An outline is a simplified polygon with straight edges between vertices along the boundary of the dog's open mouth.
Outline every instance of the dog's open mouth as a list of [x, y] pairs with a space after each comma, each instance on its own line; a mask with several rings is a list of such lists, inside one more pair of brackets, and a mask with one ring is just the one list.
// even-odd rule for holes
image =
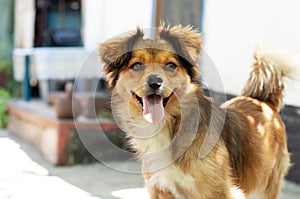
[[153, 94], [143, 97], [138, 96], [136, 93], [132, 92], [133, 95], [143, 112], [143, 115], [146, 120], [150, 123], [156, 124], [157, 123], [161, 121], [164, 117], [164, 108], [167, 104], [169, 100], [173, 93], [169, 96], [165, 98], [164, 99], [161, 95]]

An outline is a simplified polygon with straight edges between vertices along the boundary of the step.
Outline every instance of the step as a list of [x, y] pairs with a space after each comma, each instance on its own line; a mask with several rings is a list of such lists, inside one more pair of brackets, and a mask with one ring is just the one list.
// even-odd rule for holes
[[[64, 165], [81, 162], [91, 161], [97, 159], [92, 153], [96, 153], [102, 157], [115, 159], [114, 158], [120, 159], [119, 154], [114, 154], [114, 150], [108, 148], [116, 146], [120, 148], [124, 145], [123, 141], [124, 134], [114, 122], [110, 121], [99, 121], [96, 119], [88, 119], [84, 120], [80, 119], [57, 119], [54, 108], [41, 101], [35, 101], [25, 102], [21, 100], [15, 100], [9, 104], [8, 109], [10, 117], [8, 125], [8, 130], [12, 133], [31, 143], [44, 155], [47, 160], [56, 165]], [[101, 146], [99, 149], [94, 146]], [[91, 153], [88, 149], [93, 150]]]

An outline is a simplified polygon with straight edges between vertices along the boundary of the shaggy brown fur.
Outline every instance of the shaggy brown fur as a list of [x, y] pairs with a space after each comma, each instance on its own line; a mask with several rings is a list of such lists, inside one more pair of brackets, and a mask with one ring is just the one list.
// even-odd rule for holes
[[[210, 98], [206, 97], [201, 89], [200, 76], [197, 66], [201, 48], [201, 41], [200, 34], [189, 26], [183, 27], [179, 25], [172, 27], [161, 26], [157, 31], [158, 39], [143, 39], [143, 32], [139, 29], [127, 37], [110, 39], [101, 44], [99, 54], [104, 64], [104, 72], [113, 90], [112, 101], [114, 114], [122, 129], [127, 132], [132, 144], [142, 162], [144, 179], [152, 199], [172, 199], [176, 198], [197, 199], [213, 199], [246, 198], [249, 194], [254, 193], [261, 199], [276, 199], [280, 191], [281, 182], [288, 170], [290, 163], [285, 132], [285, 127], [278, 113], [281, 107], [284, 77], [289, 77], [292, 71], [285, 61], [272, 54], [256, 52], [254, 66], [242, 95], [227, 102], [220, 108], [215, 105]], [[152, 86], [149, 82], [149, 77], [152, 73], [158, 77], [160, 83]], [[146, 113], [149, 108], [151, 118], [148, 120]]]

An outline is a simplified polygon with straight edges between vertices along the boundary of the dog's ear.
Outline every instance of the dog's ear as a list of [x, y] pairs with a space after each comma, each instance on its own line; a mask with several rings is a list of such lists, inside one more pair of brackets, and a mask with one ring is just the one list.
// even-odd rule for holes
[[160, 38], [168, 42], [172, 45], [184, 67], [189, 75], [193, 83], [199, 83], [200, 80], [199, 76], [199, 72], [197, 67], [199, 63], [198, 62], [199, 56], [200, 56], [202, 40], [201, 39], [201, 34], [190, 25], [184, 27], [181, 25], [177, 25], [172, 27], [162, 24], [159, 29], [158, 33]]
[[178, 25], [172, 26], [174, 27], [167, 26], [163, 23], [159, 28], [159, 33], [158, 33], [161, 39], [163, 39], [167, 41], [172, 45], [175, 50], [177, 54], [185, 59], [193, 65], [197, 65], [198, 59], [200, 55], [201, 49], [202, 40], [201, 39], [201, 34], [191, 26], [189, 25], [184, 27], [180, 24]]
[[105, 74], [108, 81], [110, 87], [114, 87], [119, 77], [119, 74], [121, 70], [128, 62], [131, 56], [132, 47], [138, 40], [143, 38], [143, 33], [141, 29], [137, 27], [137, 30], [133, 33], [129, 35], [124, 37], [116, 38], [109, 39], [102, 43], [99, 43], [99, 56], [102, 62], [104, 63], [103, 70]]

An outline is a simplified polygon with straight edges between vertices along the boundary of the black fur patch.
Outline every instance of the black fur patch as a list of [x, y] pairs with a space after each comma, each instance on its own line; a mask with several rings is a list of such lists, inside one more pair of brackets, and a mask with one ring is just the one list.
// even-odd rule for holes
[[169, 29], [162, 29], [160, 32], [160, 38], [170, 43], [174, 49], [177, 54], [176, 56], [183, 66], [190, 77], [191, 81], [191, 82], [199, 84], [200, 80], [199, 79], [198, 69], [196, 68], [198, 64], [197, 64], [189, 54], [187, 49], [185, 47], [179, 40], [177, 36], [175, 35], [170, 34]]
[[129, 61], [131, 57], [131, 53], [133, 46], [138, 40], [143, 38], [144, 34], [140, 28], [137, 28], [136, 32], [131, 35], [128, 36], [123, 38], [115, 38], [107, 41], [101, 44], [100, 43], [100, 47], [99, 54], [101, 59], [105, 64], [103, 68], [104, 69], [104, 73], [110, 77], [109, 83], [110, 87], [114, 87], [119, 77], [119, 75], [123, 67], [126, 66]]

